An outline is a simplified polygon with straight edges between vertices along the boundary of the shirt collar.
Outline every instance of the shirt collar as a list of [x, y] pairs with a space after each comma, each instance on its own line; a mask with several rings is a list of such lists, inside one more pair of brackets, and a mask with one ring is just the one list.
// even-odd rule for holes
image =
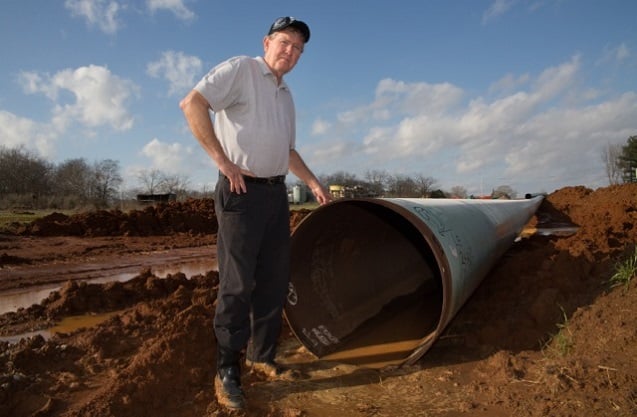
[[[261, 56], [259, 56], [255, 58], [259, 65], [261, 69], [261, 71], [264, 76], [268, 76], [272, 77], [275, 82], [276, 78], [270, 69], [267, 64]], [[284, 89], [289, 90], [288, 86], [284, 79], [282, 79], [280, 85], [277, 87]]]

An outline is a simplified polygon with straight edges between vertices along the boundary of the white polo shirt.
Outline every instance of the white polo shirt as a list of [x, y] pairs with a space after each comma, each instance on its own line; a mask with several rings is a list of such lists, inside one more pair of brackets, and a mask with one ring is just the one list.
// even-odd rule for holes
[[289, 166], [289, 151], [295, 147], [295, 109], [290, 90], [284, 81], [277, 85], [276, 79], [262, 57], [239, 56], [230, 59], [214, 67], [194, 88], [207, 100], [214, 112], [214, 126], [215, 132], [227, 157], [241, 168], [248, 170], [260, 178], [287, 174]]

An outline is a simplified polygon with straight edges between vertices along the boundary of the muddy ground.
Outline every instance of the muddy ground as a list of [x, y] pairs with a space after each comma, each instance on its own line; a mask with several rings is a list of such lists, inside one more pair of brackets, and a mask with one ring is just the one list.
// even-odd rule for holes
[[[40, 304], [0, 315], [0, 334], [5, 336], [50, 328], [70, 316], [96, 317], [111, 312], [107, 319], [98, 324], [46, 337], [40, 335], [23, 338], [17, 343], [0, 342], [0, 416], [139, 416], [170, 417], [239, 415], [281, 417], [471, 416], [494, 417], [522, 416], [585, 417], [637, 415], [637, 279], [615, 288], [608, 283], [619, 262], [634, 254], [637, 240], [637, 184], [595, 189], [568, 187], [549, 194], [528, 226], [578, 224], [578, 232], [569, 236], [534, 234], [514, 244], [491, 271], [430, 351], [411, 367], [375, 370], [315, 360], [286, 329], [281, 336], [281, 360], [299, 369], [302, 379], [291, 382], [270, 381], [246, 372], [244, 382], [250, 405], [245, 412], [228, 413], [215, 402], [213, 388], [215, 344], [212, 327], [217, 275], [214, 269], [191, 277], [179, 272], [160, 279], [150, 271], [155, 263], [191, 257], [214, 256], [216, 223], [211, 201], [199, 200], [129, 212], [98, 212], [72, 216], [54, 215], [27, 226], [14, 225], [0, 234], [0, 291], [7, 291], [58, 282], [64, 285]], [[89, 285], [83, 281], [102, 269], [139, 268], [131, 281]], [[293, 227], [308, 212], [293, 212]]]

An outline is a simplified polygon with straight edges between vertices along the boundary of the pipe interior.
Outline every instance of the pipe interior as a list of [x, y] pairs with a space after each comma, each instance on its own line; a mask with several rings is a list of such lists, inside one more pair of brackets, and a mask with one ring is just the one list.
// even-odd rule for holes
[[[443, 297], [440, 272], [431, 249], [422, 234], [412, 222], [420, 221], [413, 216], [409, 219], [386, 206], [369, 201], [351, 200], [336, 203], [319, 209], [300, 224], [292, 237], [292, 260], [291, 279], [298, 295], [299, 302], [295, 307], [286, 309], [286, 316], [293, 330], [308, 349], [319, 357], [360, 364], [368, 362], [405, 360], [423, 338], [434, 331], [440, 319]], [[332, 342], [326, 345], [306, 337], [315, 328], [325, 329]]]

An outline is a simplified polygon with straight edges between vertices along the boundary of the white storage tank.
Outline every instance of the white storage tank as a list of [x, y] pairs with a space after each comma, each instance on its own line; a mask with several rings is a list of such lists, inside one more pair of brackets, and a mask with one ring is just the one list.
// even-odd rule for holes
[[306, 188], [300, 185], [294, 185], [292, 191], [292, 196], [293, 196], [292, 200], [293, 204], [298, 204], [307, 202], [306, 201]]

